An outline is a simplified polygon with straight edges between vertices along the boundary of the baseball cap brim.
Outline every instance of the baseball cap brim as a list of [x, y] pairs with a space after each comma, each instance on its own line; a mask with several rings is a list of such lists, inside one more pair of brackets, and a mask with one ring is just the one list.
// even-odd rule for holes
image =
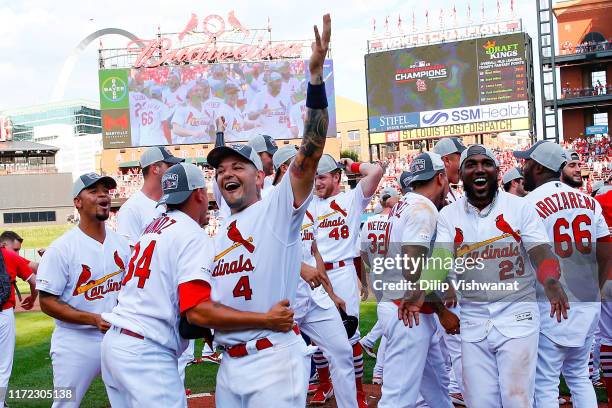
[[183, 191], [166, 194], [162, 196], [162, 198], [158, 201], [157, 206], [167, 204], [173, 205], [177, 205], [182, 203], [188, 199], [193, 192], [193, 190], [189, 191]]
[[83, 185], [78, 192], [73, 190], [73, 197], [75, 197], [79, 195], [81, 191], [82, 191], [91, 187], [95, 186], [95, 185], [100, 183], [105, 184], [107, 188], [111, 190], [116, 189], [117, 185], [117, 183], [112, 177], [108, 176], [102, 176], [102, 177], [95, 179], [92, 180], [86, 184], [84, 183]]
[[415, 175], [409, 180], [408, 185], [412, 185], [413, 182], [418, 181], [427, 181], [432, 179], [440, 170], [433, 170], [431, 171], [422, 173]]
[[184, 162], [185, 160], [184, 158], [180, 158], [175, 156], [171, 156], [165, 159], [162, 161], [173, 165], [176, 164]]
[[231, 156], [238, 157], [252, 164], [257, 168], [257, 166], [250, 158], [246, 157], [230, 147], [226, 146], [220, 146], [215, 148], [208, 154], [207, 159], [207, 163], [216, 169], [225, 158]]

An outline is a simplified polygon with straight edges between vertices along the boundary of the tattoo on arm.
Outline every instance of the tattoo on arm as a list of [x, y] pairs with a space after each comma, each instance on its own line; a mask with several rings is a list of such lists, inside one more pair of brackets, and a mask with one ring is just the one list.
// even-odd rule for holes
[[329, 117], [327, 109], [308, 109], [307, 119], [304, 125], [304, 134], [302, 143], [298, 154], [291, 167], [294, 175], [298, 177], [302, 176], [308, 168], [315, 166], [314, 159], [318, 159], [322, 154], [328, 129]]

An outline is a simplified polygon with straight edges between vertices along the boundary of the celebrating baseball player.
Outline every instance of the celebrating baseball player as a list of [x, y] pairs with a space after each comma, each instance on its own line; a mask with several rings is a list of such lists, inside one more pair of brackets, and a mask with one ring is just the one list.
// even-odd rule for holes
[[522, 174], [520, 169], [513, 167], [503, 175], [502, 180], [502, 186], [504, 191], [508, 193], [519, 197], [523, 197], [527, 194], [524, 188], [524, 178]]
[[[299, 281], [294, 306], [295, 320], [299, 327], [320, 349], [329, 361], [330, 369], [324, 369], [329, 379], [330, 374], [334, 384], [334, 391], [338, 407], [354, 407], [356, 403], [356, 393], [352, 352], [345, 328], [336, 307], [345, 309], [345, 303], [335, 295], [325, 269], [323, 261], [314, 243], [314, 216], [307, 211], [304, 217], [301, 228], [302, 252], [301, 278]], [[276, 171], [274, 185], [280, 183], [297, 153], [295, 146], [289, 145], [281, 148], [274, 154], [273, 158]], [[311, 399], [310, 404], [316, 405], [321, 403], [315, 399]]]
[[[361, 215], [375, 192], [383, 174], [382, 168], [378, 164], [356, 163], [349, 159], [341, 159], [342, 164], [348, 172], [363, 175], [355, 189], [345, 192], [340, 192], [341, 167], [332, 156], [324, 154], [318, 166], [315, 187], [315, 197], [309, 208], [311, 214], [316, 215], [315, 226], [315, 238], [319, 250], [325, 263], [325, 267], [336, 294], [346, 302], [346, 311], [348, 315], [359, 317], [360, 289], [360, 277], [357, 276], [356, 267], [360, 266], [360, 245], [359, 238]], [[350, 339], [352, 345], [359, 407], [367, 406], [361, 380], [363, 373], [363, 353], [358, 329]], [[326, 364], [323, 355], [315, 355], [318, 367], [320, 386], [313, 399], [319, 394], [329, 395], [332, 385], [324, 368]]]
[[133, 247], [139, 239], [146, 227], [155, 219], [164, 212], [164, 208], [156, 205], [162, 194], [161, 180], [163, 175], [169, 167], [185, 160], [173, 156], [166, 147], [160, 146], [154, 146], [145, 149], [140, 158], [140, 164], [144, 180], [143, 187], [132, 195], [121, 207], [117, 216], [117, 232], [122, 236], [128, 240], [129, 245]]
[[[285, 177], [265, 198], [261, 199], [258, 185], [263, 183], [263, 166], [257, 153], [248, 145], [218, 146], [208, 154], [208, 163], [215, 168], [217, 186], [232, 212], [225, 222], [226, 228], [215, 237], [215, 254], [208, 269], [213, 289], [211, 298], [223, 305], [245, 312], [265, 312], [280, 301], [287, 307], [294, 302], [299, 279], [301, 258], [300, 226], [311, 198], [315, 172], [324, 148], [328, 122], [327, 103], [322, 74], [323, 62], [328, 49], [331, 33], [331, 21], [329, 15], [324, 15], [322, 36], [316, 29], [309, 66], [311, 74], [307, 98], [308, 118], [301, 147], [289, 168], [289, 177]], [[308, 380], [308, 364], [310, 360], [298, 328], [294, 326], [283, 333], [247, 327], [231, 330], [226, 327], [215, 327], [215, 341], [224, 348], [224, 356], [217, 376], [216, 399], [221, 407], [257, 407], [269, 405], [272, 401], [276, 407], [296, 407], [305, 405]], [[191, 316], [187, 310], [187, 318], [192, 323], [205, 326], [214, 321], [213, 316], [205, 322]]]
[[[560, 265], [548, 242], [548, 238], [535, 210], [523, 199], [498, 190], [498, 161], [490, 150], [481, 145], [472, 145], [460, 155], [460, 173], [466, 195], [442, 209], [439, 216], [433, 260], [423, 272], [420, 282], [428, 293], [445, 281], [449, 268], [454, 272], [450, 278], [460, 293], [461, 314], [462, 360], [465, 398], [467, 406], [476, 408], [497, 406], [512, 407], [531, 407], [534, 391], [540, 318], [535, 301], [535, 278], [542, 283], [550, 303], [550, 317], [560, 321], [567, 316], [569, 306], [566, 295], [559, 283]], [[419, 314], [409, 309], [404, 311], [402, 318], [411, 321]], [[535, 267], [535, 275], [529, 268], [529, 261]]]
[[74, 398], [54, 401], [53, 407], [78, 407], [92, 381], [101, 371], [101, 344], [103, 335], [111, 326], [101, 317], [102, 313], [111, 311], [116, 304], [125, 268], [130, 257], [130, 248], [126, 240], [104, 225], [109, 216], [111, 201], [109, 190], [116, 188], [116, 181], [110, 177], [89, 173], [76, 178], [72, 191], [74, 204], [80, 216], [79, 224], [52, 243], [45, 253], [39, 266], [36, 284], [40, 294], [40, 305], [43, 312], [55, 319], [55, 329], [52, 336], [50, 352], [53, 370], [53, 384], [56, 389], [65, 388]]
[[561, 264], [562, 272], [560, 282], [568, 296], [571, 312], [567, 319], [559, 323], [546, 318], [550, 311], [542, 285], [537, 286], [541, 325], [538, 346], [535, 406], [548, 407], [558, 403], [559, 374], [562, 374], [571, 392], [573, 405], [579, 407], [597, 406], [596, 396], [588, 374], [588, 362], [594, 333], [597, 327], [601, 308], [599, 283], [607, 279], [606, 264], [612, 260], [610, 253], [610, 235], [599, 202], [570, 186], [559, 181], [560, 176], [570, 164], [562, 148], [557, 144], [541, 140], [526, 151], [514, 151], [515, 157], [526, 160], [523, 166], [526, 190], [530, 192], [526, 198], [545, 226], [549, 241], [554, 243], [554, 250]]

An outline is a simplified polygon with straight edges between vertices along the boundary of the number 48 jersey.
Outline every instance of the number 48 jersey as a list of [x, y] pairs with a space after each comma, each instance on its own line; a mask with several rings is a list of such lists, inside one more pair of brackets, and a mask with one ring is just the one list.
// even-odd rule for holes
[[122, 282], [124, 286], [119, 294], [118, 303], [111, 313], [105, 313], [101, 316], [114, 326], [130, 330], [174, 351], [179, 355], [183, 352], [188, 342], [180, 337], [178, 329], [180, 315], [178, 289], [180, 284], [197, 280], [208, 281], [208, 276], [203, 267], [209, 263], [213, 255], [213, 243], [204, 230], [190, 217], [179, 211], [172, 211], [154, 220], [145, 230], [139, 241], [134, 247], [128, 270]]
[[[558, 323], [552, 319], [542, 319], [542, 332], [553, 341], [564, 346], [571, 347], [582, 346], [587, 335], [594, 331], [599, 310], [600, 293], [598, 283], [598, 271], [596, 255], [597, 239], [609, 236], [608, 227], [602, 213], [602, 209], [597, 201], [575, 189], [558, 181], [551, 181], [540, 186], [530, 193], [526, 198], [536, 211], [544, 225], [550, 242], [554, 245], [553, 249], [561, 264], [561, 282], [571, 303], [571, 307], [568, 313], [568, 319]], [[537, 285], [541, 314], [548, 313], [550, 309], [545, 297], [542, 286]]]

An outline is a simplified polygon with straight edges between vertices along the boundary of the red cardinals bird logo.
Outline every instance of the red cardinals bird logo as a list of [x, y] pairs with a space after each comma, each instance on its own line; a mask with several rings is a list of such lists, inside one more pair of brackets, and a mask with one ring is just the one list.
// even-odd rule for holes
[[255, 246], [249, 241], [244, 239], [241, 234], [236, 225], [236, 219], [228, 226], [227, 231], [228, 231], [227, 235], [230, 240], [236, 243], [238, 243], [244, 246], [246, 250], [250, 253], [254, 253]]
[[227, 20], [230, 25], [237, 31], [238, 31], [242, 32], [245, 36], [249, 34], [249, 30], [235, 17], [234, 10], [232, 10], [228, 13], [228, 17]]
[[314, 219], [311, 213], [307, 210], [306, 213], [307, 218], [313, 223], [314, 223]]
[[519, 234], [512, 229], [512, 228], [503, 217], [503, 214], [501, 214], [497, 216], [495, 220], [496, 224], [496, 228], [497, 228], [501, 231], [508, 234], [511, 234], [515, 240], [519, 243], [521, 242], [521, 238]]
[[335, 201], [336, 200], [332, 200], [330, 204], [330, 208], [340, 213], [345, 217], [347, 217], [347, 215], [346, 211], [339, 206]]
[[198, 19], [195, 13], [192, 13], [190, 19], [183, 30], [178, 34], [179, 41], [182, 41], [185, 36], [186, 35], [190, 33], [197, 27], [198, 23]]
[[464, 236], [462, 231], [460, 228], [456, 227], [455, 228], [454, 247], [455, 250], [462, 244], [464, 240]]
[[115, 251], [114, 254], [114, 259], [115, 263], [121, 270], [125, 270], [125, 266], [123, 261], [119, 255], [117, 251]]
[[90, 281], [92, 276], [91, 271], [89, 266], [82, 264], [82, 271], [78, 279], [73, 292], [73, 296], [76, 296], [83, 292], [79, 289]]

